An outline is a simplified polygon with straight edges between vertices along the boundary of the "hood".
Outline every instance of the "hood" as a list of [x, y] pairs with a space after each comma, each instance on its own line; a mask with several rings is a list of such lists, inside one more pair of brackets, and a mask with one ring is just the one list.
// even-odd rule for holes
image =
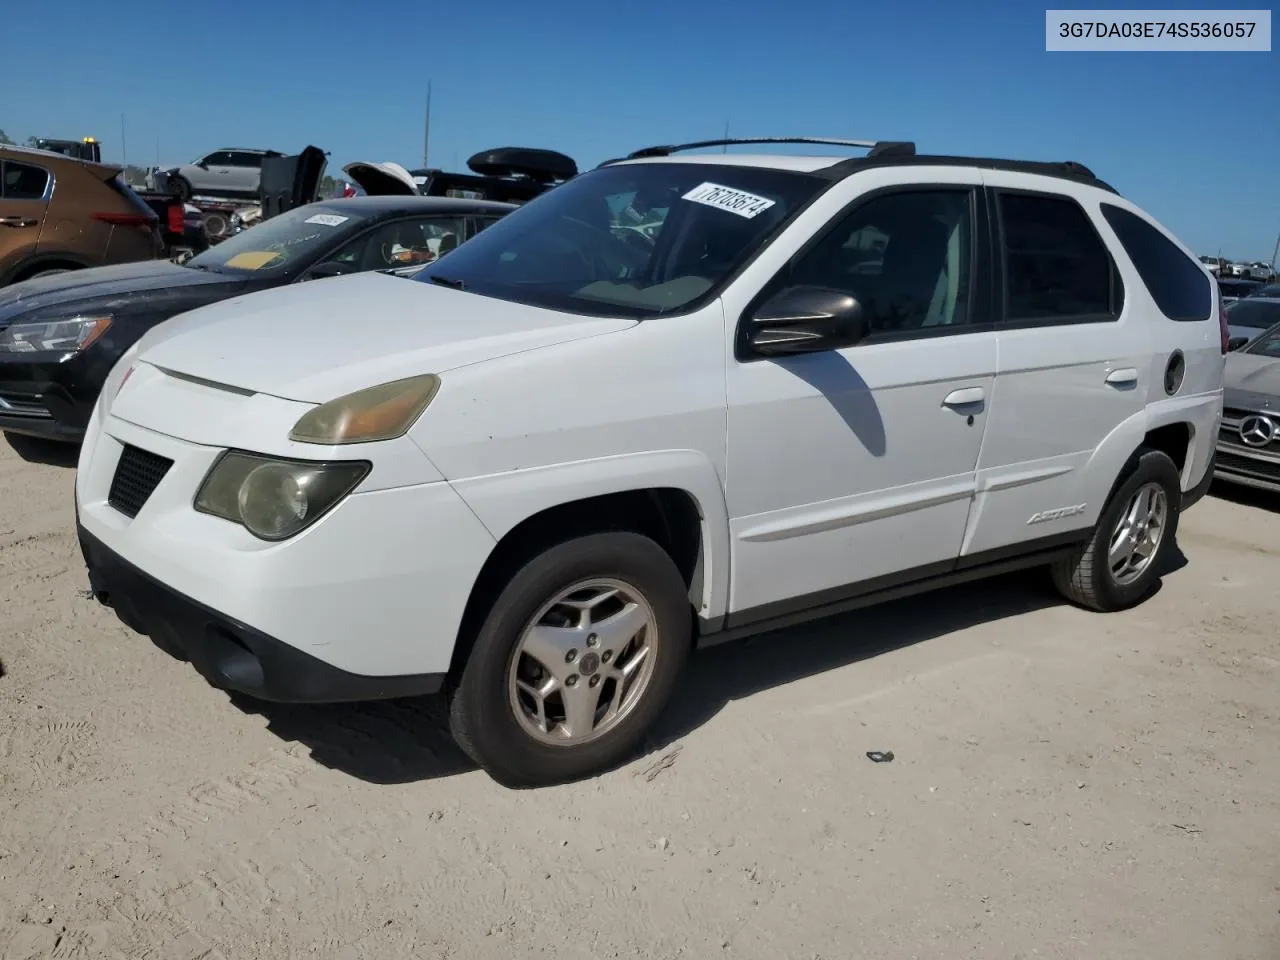
[[310, 281], [238, 297], [182, 314], [148, 333], [140, 343], [139, 359], [173, 372], [232, 387], [303, 402], [320, 403], [362, 388], [422, 373], [436, 373], [532, 349], [628, 329], [637, 322], [631, 319], [583, 317], [522, 305], [383, 274], [371, 273]]
[[1257, 409], [1274, 409], [1280, 412], [1280, 360], [1259, 355], [1234, 352], [1227, 355], [1223, 378], [1224, 394], [1224, 406]]
[[238, 287], [246, 283], [245, 279], [177, 265], [167, 260], [152, 260], [111, 266], [83, 269], [25, 281], [0, 289], [0, 326], [37, 311], [44, 313], [92, 300], [98, 308], [110, 309], [114, 304], [130, 302], [136, 295], [157, 291], [220, 284]]
[[398, 164], [389, 162], [353, 162], [343, 167], [344, 173], [368, 195], [402, 195], [415, 196], [419, 194], [417, 182], [407, 169]]

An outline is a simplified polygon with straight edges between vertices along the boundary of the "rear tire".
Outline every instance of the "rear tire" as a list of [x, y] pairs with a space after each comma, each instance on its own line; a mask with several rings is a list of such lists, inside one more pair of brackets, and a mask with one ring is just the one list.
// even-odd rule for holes
[[460, 747], [499, 783], [512, 788], [551, 785], [601, 773], [631, 756], [669, 700], [692, 645], [692, 620], [686, 586], [671, 557], [655, 541], [632, 532], [609, 532], [578, 537], [549, 548], [520, 567], [501, 590], [480, 627], [450, 704], [451, 730]]
[[1054, 585], [1065, 598], [1078, 605], [1099, 612], [1113, 612], [1133, 607], [1145, 600], [1157, 584], [1164, 563], [1175, 542], [1181, 499], [1180, 478], [1176, 465], [1166, 453], [1143, 447], [1136, 453], [1130, 470], [1106, 503], [1090, 540], [1051, 568]]

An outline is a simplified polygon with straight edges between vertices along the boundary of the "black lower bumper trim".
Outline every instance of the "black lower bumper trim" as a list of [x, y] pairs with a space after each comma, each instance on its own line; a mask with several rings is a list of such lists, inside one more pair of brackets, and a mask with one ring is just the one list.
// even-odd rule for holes
[[132, 629], [150, 637], [157, 646], [181, 660], [189, 661], [212, 686], [269, 701], [301, 703], [351, 702], [434, 694], [443, 688], [444, 674], [371, 676], [348, 673], [178, 593], [115, 554], [77, 523], [79, 542], [89, 573], [91, 588], [100, 601], [114, 609], [119, 619]]
[[1183, 493], [1180, 510], [1185, 511], [1198, 502], [1206, 495], [1211, 486], [1214, 479], [1217, 460], [1217, 449], [1215, 445], [1210, 454], [1210, 459], [1200, 482], [1193, 488]]

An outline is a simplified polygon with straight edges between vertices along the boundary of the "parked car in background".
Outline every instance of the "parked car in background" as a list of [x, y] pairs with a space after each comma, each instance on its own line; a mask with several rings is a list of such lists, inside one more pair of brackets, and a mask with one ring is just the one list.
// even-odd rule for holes
[[106, 268], [31, 280], [0, 291], [0, 429], [55, 440], [77, 441], [81, 436], [105, 378], [120, 356], [151, 328], [177, 314], [226, 299], [302, 281], [373, 270], [410, 273], [435, 260], [514, 209], [512, 205], [441, 198], [401, 197], [368, 197], [311, 204], [288, 211], [228, 239], [180, 265], [166, 260]]
[[126, 184], [120, 167], [95, 163], [46, 151], [7, 145], [0, 147], [0, 286], [87, 267], [148, 260], [164, 256], [165, 247], [157, 214]]
[[1218, 278], [1221, 275], [1224, 262], [1220, 257], [1204, 255], [1199, 257], [1200, 262], [1204, 264], [1211, 274]]
[[1218, 279], [1217, 283], [1223, 301], [1228, 303], [1234, 300], [1248, 296], [1262, 287], [1261, 282], [1252, 280], [1226, 277]]
[[1250, 278], [1265, 283], [1269, 283], [1275, 278], [1275, 274], [1270, 264], [1260, 261], [1250, 263]]
[[[630, 756], [658, 720], [695, 647], [1020, 567], [1045, 567], [1064, 597], [1095, 611], [1128, 609], [1149, 597], [1174, 546], [1179, 516], [1209, 486], [1227, 339], [1215, 287], [1201, 264], [1156, 221], [1080, 165], [916, 155], [912, 143], [845, 143], [868, 156], [673, 155], [684, 147], [655, 147], [582, 174], [522, 206], [408, 282], [371, 274], [265, 292], [180, 316], [148, 333], [111, 372], [81, 448], [76, 485], [78, 532], [93, 594], [218, 686], [268, 700], [360, 700], [448, 691], [455, 740], [501, 784], [528, 786], [598, 774]], [[616, 216], [628, 206], [652, 230], [616, 235]], [[356, 199], [318, 204], [339, 215]]]
[[1264, 331], [1280, 321], [1280, 298], [1247, 297], [1233, 301], [1226, 305], [1226, 319], [1233, 349], [1238, 349], [1244, 344], [1252, 341]]
[[1268, 284], [1270, 285], [1260, 286], [1246, 295], [1250, 298], [1280, 298], [1280, 284]]
[[1280, 492], [1280, 321], [1254, 338], [1251, 344], [1228, 355], [1224, 376], [1223, 420], [1219, 433], [1214, 473], [1217, 478], [1244, 485]]
[[155, 176], [158, 189], [166, 190], [184, 201], [194, 196], [206, 196], [256, 200], [259, 195], [263, 158], [284, 156], [280, 151], [240, 148], [220, 148], [191, 163], [159, 171]]

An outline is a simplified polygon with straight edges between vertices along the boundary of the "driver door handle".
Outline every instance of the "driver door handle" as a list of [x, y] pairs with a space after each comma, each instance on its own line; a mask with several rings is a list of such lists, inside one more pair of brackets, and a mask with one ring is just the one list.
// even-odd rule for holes
[[27, 218], [12, 216], [7, 217], [0, 217], [0, 225], [15, 227], [28, 227], [37, 225], [39, 221], [33, 218]]
[[954, 390], [943, 399], [943, 405], [949, 407], [968, 406], [982, 402], [985, 398], [985, 390], [981, 387], [971, 387]]

